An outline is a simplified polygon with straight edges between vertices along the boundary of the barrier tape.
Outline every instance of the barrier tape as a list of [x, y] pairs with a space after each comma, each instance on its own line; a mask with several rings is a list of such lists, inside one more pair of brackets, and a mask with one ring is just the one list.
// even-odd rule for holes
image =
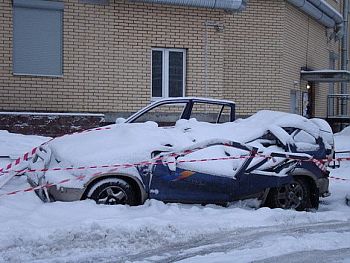
[[[28, 152], [24, 153], [23, 156], [22, 156], [18, 158], [14, 161], [10, 163], [5, 167], [4, 168], [0, 168], [0, 176], [4, 175], [5, 173], [9, 173], [13, 171], [10, 169], [13, 169], [17, 167], [24, 162], [28, 161], [29, 159], [33, 157], [38, 150], [38, 148], [42, 146], [47, 144], [54, 139], [59, 138], [60, 138], [67, 135], [68, 136], [76, 134], [86, 133], [94, 131], [106, 130], [110, 130], [112, 128], [107, 126], [108, 127], [99, 127], [92, 129], [84, 130], [82, 131], [64, 135], [53, 138], [43, 143], [39, 146], [34, 148]], [[2, 182], [0, 182], [0, 188], [5, 185], [8, 181], [18, 174], [18, 172], [14, 171], [14, 174]]]
[[[105, 165], [86, 166], [74, 167], [69, 167], [63, 168], [59, 167], [48, 169], [50, 168], [36, 169], [27, 169], [11, 171], [18, 174], [23, 173], [34, 173], [38, 172], [57, 171], [70, 171], [87, 170], [94, 169], [117, 168], [129, 168], [144, 165], [154, 165], [162, 163], [165, 164], [188, 163], [213, 161], [232, 160], [252, 158], [254, 157], [247, 155], [244, 156], [236, 156], [226, 157], [212, 158], [194, 159], [190, 160], [168, 161], [164, 161], [160, 159], [162, 158], [156, 159], [153, 160], [155, 161], [145, 161], [134, 163], [115, 164]], [[8, 171], [4, 171], [3, 173], [8, 173]], [[258, 155], [254, 158], [259, 157]]]
[[[9, 164], [6, 168], [0, 170], [0, 177], [7, 173], [13, 172], [16, 174], [24, 173], [24, 172], [28, 173], [37, 172], [56, 171], [63, 170], [67, 171], [68, 170], [82, 170], [86, 169], [107, 168], [115, 165], [92, 166], [72, 168], [64, 168], [42, 169], [31, 169], [11, 170], [12, 167], [16, 166], [22, 162], [21, 160], [28, 161], [29, 157], [33, 157], [37, 151], [39, 147], [46, 144], [54, 139], [52, 139], [37, 147], [33, 148], [30, 152], [25, 153], [22, 158], [17, 158], [14, 162]], [[348, 158], [338, 158], [327, 160], [329, 159], [319, 159], [311, 158], [308, 160], [302, 160], [307, 161], [314, 162], [321, 170], [325, 171], [326, 169], [325, 163], [331, 161], [350, 161], [350, 157]], [[197, 149], [183, 151], [182, 153], [178, 153], [174, 155], [188, 154], [203, 148], [195, 148]], [[264, 158], [271, 159], [275, 158], [268, 155], [258, 154], [254, 157], [259, 157]], [[286, 159], [293, 160], [298, 160], [300, 159], [289, 157], [286, 152]], [[237, 157], [227, 157], [230, 159], [239, 159], [243, 156], [239, 156]], [[124, 164], [124, 166], [128, 166], [130, 164]], [[99, 128], [95, 130], [100, 130]], [[142, 164], [143, 162], [139, 163]]]
[[[13, 162], [9, 164], [4, 168], [0, 168], [0, 177], [7, 173], [14, 172], [14, 176], [20, 173], [29, 172], [29, 173], [34, 172], [44, 172], [52, 170], [50, 169], [43, 169], [35, 170], [27, 169], [15, 170], [11, 170], [11, 169], [19, 166], [23, 161], [27, 161], [34, 156], [37, 151], [39, 147], [47, 144], [54, 139], [72, 135], [86, 133], [94, 131], [109, 130], [113, 128], [108, 126], [106, 127], [99, 127], [69, 134], [63, 135], [49, 140], [43, 143], [39, 146], [34, 148], [30, 151], [25, 153], [22, 157], [20, 157]], [[342, 158], [326, 159], [317, 159], [313, 158], [309, 160], [315, 163], [320, 169], [324, 171], [327, 169], [325, 165], [326, 162], [335, 161], [350, 161], [350, 157], [340, 157]], [[76, 170], [91, 169], [95, 169], [99, 167], [89, 166], [91, 167], [65, 168], [56, 168], [52, 169], [53, 171], [66, 170]], [[265, 158], [273, 158], [267, 155], [258, 154], [258, 156]], [[190, 151], [183, 151], [187, 154], [199, 149], [201, 148], [197, 148]], [[99, 168], [107, 168], [111, 166], [102, 166]], [[299, 159], [291, 158], [285, 158], [288, 159], [293, 160], [297, 160]], [[238, 158], [233, 158], [236, 159]]]
[[342, 181], [350, 181], [350, 179], [342, 178], [333, 176], [329, 176], [329, 178]]
[[16, 160], [9, 164], [4, 168], [0, 168], [0, 173], [3, 173], [9, 170], [14, 167], [19, 165], [20, 163], [24, 161], [28, 161], [30, 158], [34, 156], [39, 147], [45, 145], [54, 139], [59, 138], [60, 138], [67, 135], [67, 136], [84, 133], [93, 132], [91, 131], [109, 130], [112, 128], [110, 127], [97, 127], [99, 128], [90, 129], [78, 132], [73, 132], [75, 133], [68, 134], [53, 138], [41, 144], [40, 146], [36, 147], [29, 151], [23, 154], [24, 155], [20, 157], [16, 159]]
[[[20, 165], [22, 162], [27, 161], [35, 155], [40, 147], [47, 144], [54, 139], [67, 136], [95, 131], [108, 130], [112, 129], [112, 127], [99, 127], [97, 128], [91, 129], [64, 135], [51, 139], [32, 149], [31, 151], [27, 152], [13, 162], [9, 164], [4, 168], [0, 168], [0, 177], [7, 173], [14, 172], [14, 173], [3, 185], [14, 176], [21, 173], [29, 173], [53, 171], [69, 171], [80, 170], [97, 169], [114, 168], [107, 171], [106, 173], [112, 172], [121, 168], [129, 168], [144, 165], [155, 165], [160, 163], [167, 164], [185, 163], [204, 162], [213, 161], [232, 160], [252, 158], [266, 158], [274, 160], [275, 157], [272, 157], [268, 155], [258, 154], [254, 156], [247, 155], [241, 156], [235, 156], [216, 158], [209, 158], [188, 160], [168, 161], [161, 160], [161, 157], [152, 161], [146, 161], [135, 163], [116, 164], [108, 165], [85, 166], [60, 168], [60, 167], [48, 169], [49, 168], [39, 169], [28, 169], [12, 170]], [[49, 183], [37, 186], [2, 194], [0, 194], [0, 197], [7, 195], [13, 195], [22, 192], [30, 192], [44, 188], [47, 188], [56, 185], [64, 184], [73, 180], [82, 180], [89, 175], [82, 175], [72, 179], [65, 179], [55, 183]], [[307, 160], [301, 160], [297, 158], [291, 158], [286, 152], [286, 157], [282, 157], [288, 160], [307, 161], [313, 162], [323, 171], [327, 170], [325, 163], [332, 161], [350, 161], [350, 157], [345, 157], [330, 159], [319, 159], [311, 158]], [[174, 156], [178, 156], [182, 154], [188, 154], [203, 148], [197, 148], [192, 150], [187, 150], [181, 153], [171, 154]], [[330, 178], [337, 180], [348, 181], [348, 179], [330, 176]], [[102, 171], [89, 176], [93, 177], [102, 173]]]
[[[31, 187], [1, 194], [0, 193], [0, 197], [14, 195], [20, 193], [32, 192], [38, 190], [51, 187], [56, 186], [73, 181], [78, 181], [83, 179], [87, 177], [94, 177], [99, 175], [103, 173], [110, 173], [115, 171], [121, 168], [129, 168], [138, 166], [143, 165], [154, 165], [162, 163], [163, 164], [193, 163], [198, 162], [218, 161], [227, 160], [245, 159], [252, 158], [274, 158], [274, 157], [262, 155], [250, 156], [252, 155], [247, 155], [243, 156], [237, 156], [214, 158], [193, 159], [189, 160], [165, 161], [159, 157], [158, 160], [156, 159], [153, 161], [146, 161], [130, 164], [131, 163], [121, 164], [106, 165], [94, 166], [78, 167], [45, 169], [41, 169], [35, 171], [45, 172], [48, 171], [69, 171], [73, 170], [96, 169], [109, 168], [113, 167], [114, 168], [104, 172], [100, 171], [91, 175], [81, 175], [71, 179], [67, 178], [60, 181], [56, 183], [48, 183], [34, 187]], [[350, 181], [350, 179], [343, 178], [332, 176], [328, 177], [337, 180], [346, 181]], [[311, 159], [309, 160], [303, 160], [306, 161], [314, 161]], [[35, 170], [29, 170], [30, 172], [34, 172]]]
[[[105, 165], [84, 166], [76, 167], [64, 167], [66, 168], [58, 167], [54, 168], [30, 169], [26, 169], [7, 171], [0, 171], [0, 177], [7, 173], [14, 172], [15, 174], [30, 173], [42, 172], [55, 171], [69, 171], [82, 170], [97, 169], [112, 168], [110, 167], [119, 168], [127, 168], [134, 167], [142, 165], [154, 165], [159, 164], [159, 160], [163, 158], [161, 157], [150, 161], [144, 161], [136, 163], [113, 164]], [[215, 158], [208, 158], [188, 160], [181, 160], [171, 163], [195, 162], [217, 161], [224, 160], [232, 160], [252, 158], [260, 158], [273, 159], [277, 157], [271, 157], [271, 156], [257, 153], [255, 156], [245, 155], [235, 156]], [[280, 158], [284, 158], [288, 160], [292, 160], [306, 162], [314, 162], [322, 171], [326, 170], [325, 160], [319, 160], [312, 158], [305, 160], [299, 160], [301, 159], [291, 157], [286, 154], [286, 157], [278, 157]], [[197, 150], [197, 148], [193, 150], [187, 150], [181, 153], [172, 154], [169, 156], [179, 156], [183, 153], [187, 154], [192, 153]]]

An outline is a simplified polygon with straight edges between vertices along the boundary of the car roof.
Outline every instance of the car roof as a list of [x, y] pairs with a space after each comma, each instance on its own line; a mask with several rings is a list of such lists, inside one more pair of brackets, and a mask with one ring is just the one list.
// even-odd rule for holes
[[191, 101], [203, 102], [216, 103], [235, 104], [235, 102], [229, 100], [217, 99], [208, 98], [200, 97], [173, 97], [171, 98], [163, 98], [155, 100], [151, 105], [156, 103], [169, 102], [183, 102], [193, 100]]

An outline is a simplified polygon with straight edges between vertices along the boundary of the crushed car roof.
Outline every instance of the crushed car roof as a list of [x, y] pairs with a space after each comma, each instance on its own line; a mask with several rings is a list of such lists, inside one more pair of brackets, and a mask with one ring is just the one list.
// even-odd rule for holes
[[151, 152], [156, 150], [163, 151], [174, 151], [179, 150], [205, 140], [216, 139], [222, 139], [236, 141], [244, 143], [251, 141], [260, 137], [274, 127], [291, 127], [300, 128], [305, 130], [316, 137], [319, 135], [319, 129], [317, 125], [305, 118], [294, 114], [263, 110], [246, 119], [239, 119], [232, 123], [215, 124], [199, 122], [194, 119], [186, 120], [179, 120], [173, 128], [159, 128], [156, 123], [152, 122], [140, 123], [125, 123], [108, 126], [110, 129], [103, 130], [64, 136], [51, 141], [49, 145], [57, 159], [61, 161], [66, 160], [74, 166], [79, 165], [88, 165], [105, 163], [128, 162], [137, 162], [149, 159]]

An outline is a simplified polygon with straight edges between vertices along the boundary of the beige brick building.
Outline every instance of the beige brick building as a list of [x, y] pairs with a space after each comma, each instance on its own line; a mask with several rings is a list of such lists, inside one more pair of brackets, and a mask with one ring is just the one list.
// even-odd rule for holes
[[[330, 54], [340, 54], [340, 42], [329, 38], [334, 30], [326, 27], [287, 1], [281, 0], [248, 0], [246, 8], [242, 12], [228, 13], [222, 10], [134, 2], [126, 0], [95, 1], [91, 0], [65, 0], [60, 3], [63, 7], [62, 34], [62, 73], [54, 76], [45, 76], [48, 74], [28, 74], [21, 72], [15, 64], [26, 66], [20, 57], [23, 47], [14, 55], [14, 46], [19, 30], [15, 30], [16, 23], [14, 12], [18, 1], [0, 0], [0, 111], [88, 113], [104, 113], [106, 117], [131, 113], [148, 104], [152, 99], [152, 85], [157, 85], [152, 74], [152, 67], [157, 55], [173, 56], [177, 67], [183, 70], [183, 75], [174, 79], [180, 86], [175, 95], [220, 98], [236, 101], [237, 107], [237, 115], [249, 115], [261, 109], [267, 109], [305, 113], [305, 102], [302, 98], [307, 92], [307, 82], [302, 80], [300, 73], [302, 69], [330, 69]], [[313, 116], [325, 118], [327, 114], [327, 97], [329, 85], [313, 83]], [[328, 0], [330, 4], [341, 13], [340, 1]], [[163, 92], [160, 96], [171, 95], [172, 91], [161, 86]], [[339, 68], [339, 60], [335, 60], [336, 68]], [[165, 67], [169, 66], [169, 62], [165, 60]]]

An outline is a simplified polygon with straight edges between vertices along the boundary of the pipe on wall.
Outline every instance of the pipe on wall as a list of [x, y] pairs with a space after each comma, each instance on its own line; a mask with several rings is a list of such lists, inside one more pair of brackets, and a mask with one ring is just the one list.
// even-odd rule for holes
[[160, 4], [174, 5], [181, 6], [197, 7], [202, 8], [206, 8], [224, 10], [228, 12], [238, 12], [243, 10], [246, 8], [247, 0], [128, 0], [131, 2], [149, 3]]
[[[344, 30], [344, 36], [341, 41], [341, 69], [344, 70], [348, 70], [348, 48], [349, 42], [348, 27], [349, 7], [349, 0], [344, 0], [343, 3], [343, 8]], [[348, 104], [347, 100], [343, 99], [341, 101], [341, 114], [344, 116], [348, 115]], [[348, 87], [347, 82], [341, 82], [341, 94], [348, 94]]]
[[344, 23], [342, 15], [324, 0], [286, 0], [288, 2], [307, 14], [312, 17], [323, 25], [328, 28], [334, 28], [335, 34], [333, 37], [337, 40], [343, 37], [344, 32], [343, 27], [344, 27]]

